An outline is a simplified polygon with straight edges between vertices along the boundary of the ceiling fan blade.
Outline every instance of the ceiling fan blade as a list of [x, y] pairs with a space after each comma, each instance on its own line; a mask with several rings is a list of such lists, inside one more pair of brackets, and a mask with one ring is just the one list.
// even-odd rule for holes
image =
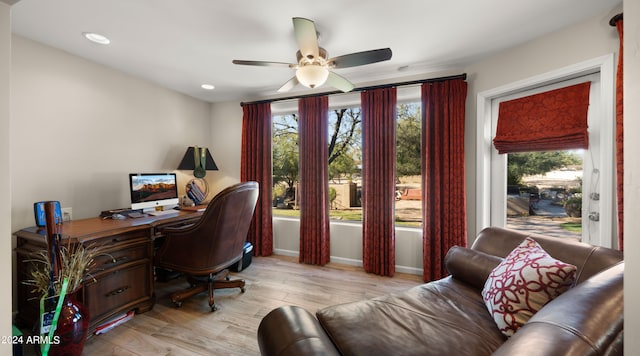
[[335, 68], [344, 68], [357, 66], [369, 64], [383, 61], [391, 59], [392, 55], [392, 52], [390, 48], [386, 48], [382, 49], [378, 49], [360, 52], [344, 55], [336, 57], [329, 59], [329, 65]]
[[288, 81], [281, 87], [276, 91], [278, 92], [286, 92], [294, 88], [299, 82], [296, 76], [295, 76]]
[[314, 22], [308, 19], [299, 17], [293, 17], [293, 23], [296, 40], [298, 47], [303, 57], [311, 60], [319, 56], [319, 49], [316, 29]]
[[343, 77], [335, 73], [330, 71], [326, 82], [329, 85], [344, 92], [348, 92], [354, 89], [354, 85], [350, 81]]
[[232, 62], [233, 64], [242, 65], [263, 66], [280, 67], [293, 68], [297, 67], [297, 64], [286, 63], [282, 62], [258, 61], [250, 60], [249, 60], [233, 60]]

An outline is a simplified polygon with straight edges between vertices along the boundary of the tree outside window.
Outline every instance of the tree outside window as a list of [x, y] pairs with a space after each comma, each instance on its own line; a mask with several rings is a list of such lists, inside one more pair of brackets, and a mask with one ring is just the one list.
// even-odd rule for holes
[[[361, 111], [359, 107], [349, 107], [330, 110], [329, 115], [328, 159], [329, 175], [330, 215], [333, 220], [348, 221], [362, 221], [361, 196], [362, 186], [361, 173], [362, 155]], [[397, 225], [419, 226], [421, 217], [420, 200], [401, 200], [401, 195], [407, 188], [420, 190], [420, 103], [411, 103], [398, 105], [397, 152], [397, 183]], [[273, 115], [273, 204], [275, 216], [299, 216], [296, 194], [298, 179], [298, 114]]]
[[395, 206], [396, 222], [397, 226], [419, 227], [421, 223], [422, 219], [421, 164], [421, 106], [419, 102], [414, 102], [410, 103], [398, 103], [397, 116], [396, 141], [396, 202]]
[[550, 233], [538, 229], [550, 224], [559, 226], [560, 230], [555, 235], [580, 237], [582, 229], [582, 171], [583, 167], [582, 150], [566, 151], [537, 151], [531, 152], [509, 153], [507, 157], [507, 227], [521, 230], [525, 229], [540, 233]]

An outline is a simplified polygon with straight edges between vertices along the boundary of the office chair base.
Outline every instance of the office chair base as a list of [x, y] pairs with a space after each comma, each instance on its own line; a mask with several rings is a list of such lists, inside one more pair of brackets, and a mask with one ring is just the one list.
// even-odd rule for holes
[[218, 309], [214, 300], [214, 289], [235, 288], [240, 288], [242, 294], [245, 292], [245, 281], [241, 279], [230, 280], [228, 270], [224, 270], [217, 274], [199, 278], [190, 275], [187, 279], [190, 285], [188, 289], [172, 293], [170, 296], [171, 301], [179, 308], [182, 304], [183, 300], [200, 293], [208, 291], [209, 295], [209, 305], [212, 312]]

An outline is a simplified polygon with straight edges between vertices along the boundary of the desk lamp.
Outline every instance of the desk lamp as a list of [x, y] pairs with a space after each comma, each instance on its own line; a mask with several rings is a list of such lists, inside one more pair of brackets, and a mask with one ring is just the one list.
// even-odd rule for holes
[[196, 204], [198, 204], [204, 200], [205, 200], [209, 192], [209, 187], [207, 181], [203, 179], [206, 175], [206, 170], [219, 170], [207, 147], [190, 146], [192, 147], [188, 147], [177, 169], [180, 170], [193, 170], [194, 179], [190, 180], [187, 184], [187, 192], [189, 192], [196, 182], [203, 186], [197, 188], [204, 188], [202, 199], [194, 199], [190, 193], [190, 198], [197, 201]]

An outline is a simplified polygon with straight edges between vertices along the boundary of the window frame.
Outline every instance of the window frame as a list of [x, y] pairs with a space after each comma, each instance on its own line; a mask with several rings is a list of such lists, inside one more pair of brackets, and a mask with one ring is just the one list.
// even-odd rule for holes
[[[601, 156], [605, 163], [609, 157], [611, 168], [603, 166], [600, 175], [601, 187], [614, 187], [613, 182], [615, 170], [613, 166], [613, 132], [615, 93], [614, 89], [615, 67], [613, 54], [609, 54], [553, 71], [488, 90], [477, 93], [476, 130], [476, 172], [475, 207], [476, 211], [475, 232], [469, 234], [473, 237], [484, 228], [491, 225], [491, 177], [492, 165], [491, 154], [493, 149], [492, 144], [492, 127], [491, 112], [493, 99], [523, 91], [599, 72], [600, 76], [600, 93], [602, 120], [600, 124]], [[590, 237], [588, 243], [608, 247], [614, 246], [617, 242], [617, 228], [613, 221], [615, 210], [613, 199], [608, 201], [602, 200], [600, 205], [601, 223], [600, 234]], [[602, 192], [602, 194], [614, 192]]]

